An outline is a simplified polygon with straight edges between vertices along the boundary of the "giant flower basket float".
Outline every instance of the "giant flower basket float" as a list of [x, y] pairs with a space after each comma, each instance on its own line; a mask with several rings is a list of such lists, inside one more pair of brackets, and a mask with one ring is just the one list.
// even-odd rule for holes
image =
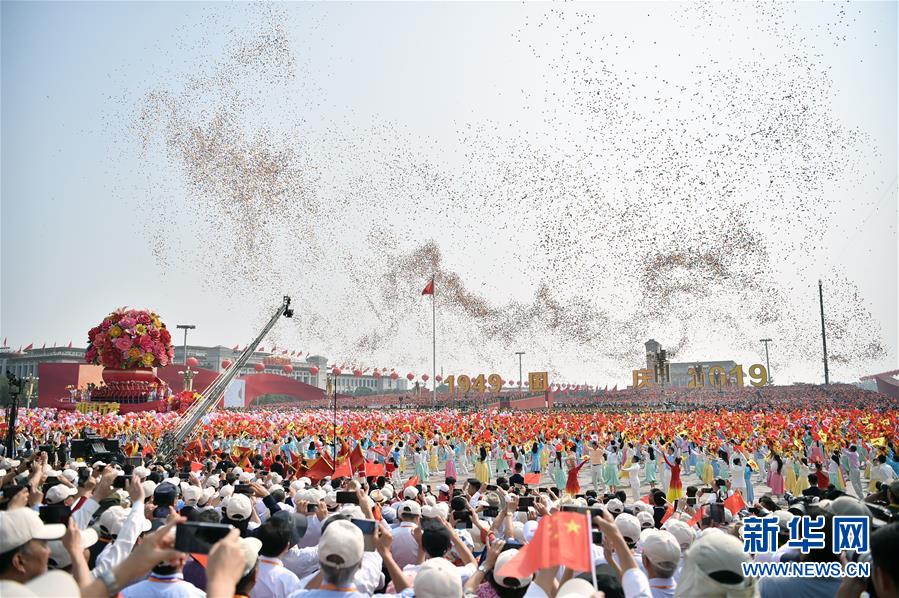
[[88, 331], [88, 343], [85, 358], [88, 363], [104, 366], [102, 377], [105, 385], [91, 392], [91, 401], [110, 401], [120, 403], [122, 411], [154, 409], [158, 411], [168, 410], [169, 402], [165, 400], [168, 391], [165, 385], [156, 375], [156, 368], [168, 365], [174, 357], [174, 350], [169, 332], [157, 313], [151, 311], [121, 308], [107, 315], [101, 323]]

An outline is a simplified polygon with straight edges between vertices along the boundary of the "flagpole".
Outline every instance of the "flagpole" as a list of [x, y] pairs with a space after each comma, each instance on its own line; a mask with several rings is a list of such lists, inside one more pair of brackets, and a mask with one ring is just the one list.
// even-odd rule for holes
[[592, 528], [592, 516], [590, 510], [585, 514], [588, 524], [588, 533], [590, 545], [589, 546], [589, 556], [592, 580], [594, 588], [598, 591], [598, 584], [596, 574], [596, 568], [593, 562], [592, 541], [593, 543]]
[[437, 398], [436, 363], [436, 289], [434, 283], [434, 276], [432, 275], [432, 327], [432, 371], [433, 393], [433, 400], [435, 409], [437, 405]]

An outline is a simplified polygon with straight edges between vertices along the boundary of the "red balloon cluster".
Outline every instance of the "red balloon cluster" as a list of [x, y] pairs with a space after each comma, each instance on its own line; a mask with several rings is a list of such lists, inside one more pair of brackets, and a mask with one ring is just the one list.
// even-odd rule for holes
[[391, 372], [390, 374], [390, 378], [393, 380], [397, 380], [399, 376], [397, 372]]
[[223, 369], [227, 369], [232, 365], [232, 361], [227, 359], [226, 359], [222, 361], [221, 365]]
[[291, 374], [294, 370], [293, 366], [289, 364], [286, 364], [282, 366], [282, 370], [287, 374]]
[[253, 366], [256, 372], [261, 372], [265, 370], [265, 365], [262, 363], [257, 363]]
[[309, 370], [311, 375], [317, 375], [319, 371], [319, 368], [315, 366], [312, 366]]
[[187, 358], [186, 362], [189, 367], [197, 367], [199, 363], [198, 359], [192, 356]]

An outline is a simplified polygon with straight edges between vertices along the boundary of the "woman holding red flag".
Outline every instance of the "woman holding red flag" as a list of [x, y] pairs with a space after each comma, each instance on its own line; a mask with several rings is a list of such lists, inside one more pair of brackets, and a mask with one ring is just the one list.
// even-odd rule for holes
[[666, 497], [669, 502], [675, 505], [675, 510], [677, 507], [677, 501], [685, 496], [681, 479], [681, 457], [675, 457], [673, 462], [669, 460], [667, 455], [663, 453], [662, 455], [671, 472], [671, 476], [669, 486]]
[[572, 496], [574, 496], [580, 493], [580, 488], [578, 476], [581, 468], [589, 459], [586, 455], [578, 465], [576, 455], [573, 444], [567, 454], [565, 462], [568, 470], [565, 491]]

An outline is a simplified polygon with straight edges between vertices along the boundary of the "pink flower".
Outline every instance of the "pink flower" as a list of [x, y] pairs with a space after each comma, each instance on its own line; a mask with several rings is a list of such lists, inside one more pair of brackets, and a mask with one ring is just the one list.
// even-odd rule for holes
[[126, 337], [119, 337], [114, 343], [116, 348], [123, 352], [127, 351], [131, 348], [132, 344], [131, 339]]
[[141, 349], [145, 352], [152, 352], [155, 344], [156, 344], [153, 340], [150, 335], [144, 335], [139, 338], [139, 345]]
[[131, 329], [137, 322], [135, 318], [130, 316], [126, 316], [120, 320], [119, 324], [124, 328]]
[[151, 320], [150, 316], [146, 313], [141, 313], [141, 314], [137, 316], [137, 322], [141, 324], [146, 324], [144, 325], [150, 324], [152, 320]]

